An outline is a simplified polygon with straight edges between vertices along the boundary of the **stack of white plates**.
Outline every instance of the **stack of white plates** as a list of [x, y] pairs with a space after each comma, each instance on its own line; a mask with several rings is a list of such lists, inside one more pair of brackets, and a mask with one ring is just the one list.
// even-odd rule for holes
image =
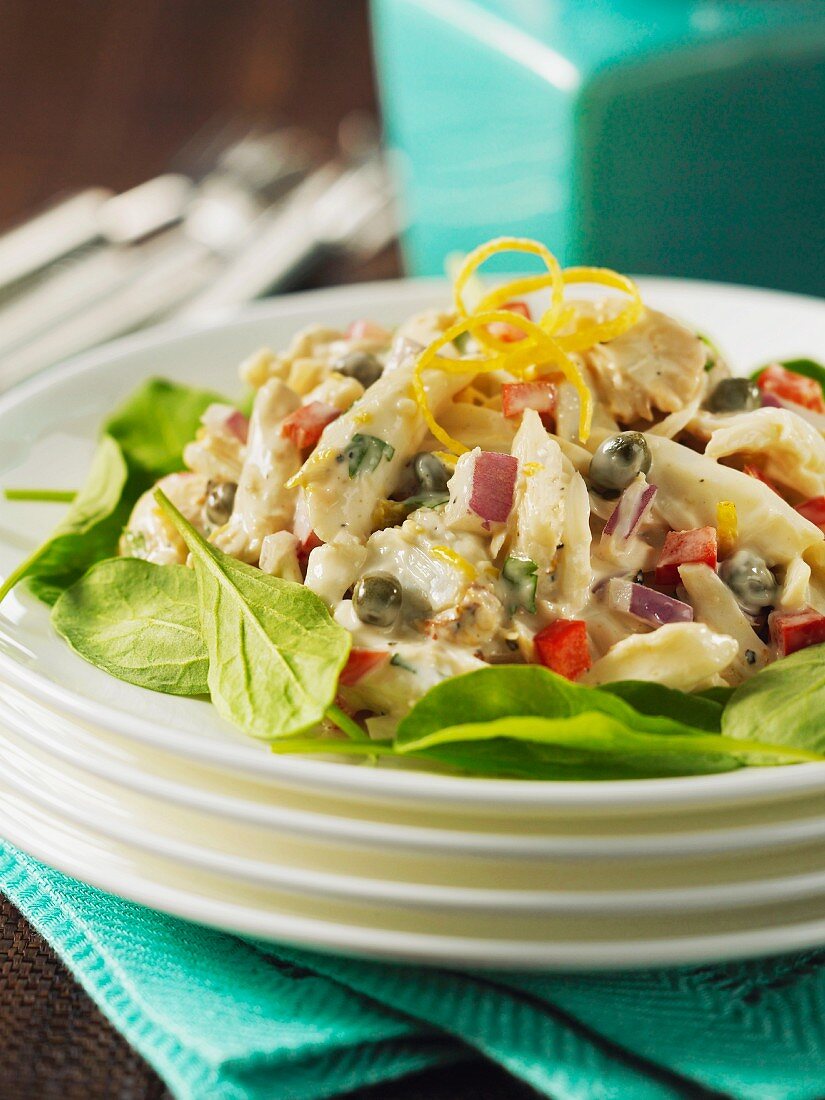
[[[825, 944], [825, 765], [749, 770], [717, 776], [648, 781], [560, 783], [476, 780], [358, 764], [278, 756], [222, 722], [207, 703], [149, 693], [114, 680], [75, 657], [50, 629], [48, 611], [18, 589], [0, 608], [0, 832], [9, 841], [77, 878], [160, 909], [234, 931], [332, 950], [451, 965], [582, 968], [641, 966], [728, 958]], [[363, 315], [390, 322], [444, 299], [442, 286], [405, 282], [305, 295], [250, 310], [240, 318], [197, 332], [159, 331], [89, 355], [23, 386], [0, 399], [0, 484], [66, 488], [82, 480], [99, 421], [143, 378], [156, 373], [231, 393], [235, 363], [261, 344], [281, 345], [299, 325], [316, 320], [335, 325]], [[825, 356], [825, 304], [797, 297], [701, 284], [642, 280], [645, 299], [715, 335], [734, 363], [746, 367], [781, 355]], [[6, 575], [54, 523], [54, 506], [2, 502], [0, 506], [0, 575]]]

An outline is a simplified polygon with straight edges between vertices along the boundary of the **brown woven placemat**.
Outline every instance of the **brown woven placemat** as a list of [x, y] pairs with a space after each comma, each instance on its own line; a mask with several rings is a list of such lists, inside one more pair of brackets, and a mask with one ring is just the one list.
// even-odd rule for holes
[[[4, 1100], [173, 1100], [161, 1080], [110, 1024], [43, 939], [8, 900], [0, 895], [0, 1097]], [[536, 1092], [517, 1083], [491, 1064], [480, 1061], [416, 1074], [400, 1081], [347, 1094], [349, 1100], [535, 1100]], [[276, 1081], [273, 1099], [278, 1097]]]

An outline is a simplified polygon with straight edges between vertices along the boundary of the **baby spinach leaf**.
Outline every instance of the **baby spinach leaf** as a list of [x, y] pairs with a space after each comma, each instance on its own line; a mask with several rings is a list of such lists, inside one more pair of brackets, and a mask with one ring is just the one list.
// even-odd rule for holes
[[0, 602], [22, 579], [28, 579], [32, 592], [47, 603], [53, 603], [62, 591], [77, 580], [93, 563], [115, 553], [120, 532], [128, 513], [122, 501], [128, 473], [120, 447], [110, 435], [103, 435], [96, 450], [86, 482], [68, 509], [64, 518], [49, 538], [28, 557], [0, 586]]
[[162, 476], [183, 469], [182, 453], [186, 444], [193, 439], [200, 425], [200, 418], [210, 404], [217, 402], [223, 403], [227, 400], [214, 393], [156, 378], [146, 381], [107, 421], [104, 430], [119, 443], [130, 470], [147, 488]]
[[590, 711], [559, 718], [513, 716], [486, 722], [464, 723], [446, 728], [398, 746], [398, 751], [405, 754], [419, 753], [448, 765], [478, 774], [530, 779], [594, 779], [647, 778], [723, 772], [750, 765], [791, 764], [825, 757], [784, 747], [741, 741], [709, 733], [642, 733], [628, 727], [620, 718], [605, 712]]
[[770, 665], [735, 690], [723, 713], [722, 728], [724, 734], [732, 738], [757, 738], [778, 744], [825, 753], [825, 645], [817, 645], [802, 650]]
[[118, 538], [138, 497], [160, 477], [181, 469], [183, 446], [195, 436], [202, 413], [210, 403], [224, 400], [217, 395], [155, 378], [145, 383], [107, 420], [86, 484], [76, 496], [64, 519], [50, 537], [0, 585], [0, 602], [18, 582], [28, 578], [30, 590], [45, 603], [53, 604], [91, 565], [116, 553]]
[[207, 543], [158, 489], [155, 494], [159, 506], [180, 533], [191, 554], [197, 580], [201, 629], [209, 655], [208, 683], [212, 699], [221, 714], [252, 735], [268, 740], [300, 733], [318, 723], [335, 698], [339, 673], [347, 661], [351, 643], [350, 633], [333, 621], [322, 601], [303, 585], [273, 577], [234, 559]]
[[719, 686], [710, 688], [694, 693], [692, 697], [705, 699], [717, 704], [723, 709], [731, 698], [735, 690], [733, 687], [725, 686]]
[[722, 704], [710, 698], [678, 691], [656, 683], [641, 681], [620, 681], [602, 685], [599, 690], [618, 696], [639, 712], [647, 715], [668, 717], [697, 729], [718, 733], [721, 729]]
[[52, 611], [52, 624], [73, 650], [90, 663], [120, 679], [147, 689], [186, 696], [207, 694], [208, 657], [200, 626], [195, 572], [178, 564], [162, 566], [134, 558], [115, 558], [99, 562], [60, 596]]
[[568, 718], [582, 713], [601, 712], [614, 717], [631, 730], [660, 734], [694, 734], [700, 732], [680, 721], [670, 717], [640, 712], [616, 694], [574, 683], [538, 665], [500, 665], [481, 669], [448, 679], [430, 689], [399, 724], [397, 742], [401, 746], [460, 723], [483, 723], [515, 715], [548, 718]]

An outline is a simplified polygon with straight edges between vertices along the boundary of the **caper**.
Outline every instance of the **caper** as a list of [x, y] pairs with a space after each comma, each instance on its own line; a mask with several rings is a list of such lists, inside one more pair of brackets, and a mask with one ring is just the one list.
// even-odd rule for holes
[[210, 480], [207, 486], [207, 494], [205, 508], [205, 514], [208, 521], [215, 526], [220, 526], [226, 523], [232, 514], [237, 490], [237, 483], [229, 481], [222, 482]]
[[740, 550], [721, 564], [719, 571], [721, 578], [730, 589], [743, 610], [756, 615], [764, 607], [772, 605], [775, 599], [777, 588], [776, 580], [763, 559], [751, 551]]
[[429, 452], [420, 452], [413, 458], [413, 469], [418, 485], [419, 493], [441, 493], [446, 491], [450, 474], [444, 464], [433, 454]]
[[383, 368], [377, 357], [369, 352], [361, 351], [353, 351], [336, 361], [332, 368], [337, 372], [346, 376], [355, 378], [366, 389], [373, 385], [382, 375]]
[[710, 411], [717, 413], [727, 413], [751, 411], [760, 407], [761, 403], [761, 393], [755, 382], [745, 378], [725, 378], [718, 383], [707, 400], [707, 406]]
[[379, 627], [389, 627], [394, 624], [400, 613], [402, 601], [402, 588], [394, 578], [387, 574], [369, 574], [359, 579], [354, 588], [352, 598], [355, 611], [360, 620], [366, 624]]
[[590, 479], [598, 488], [606, 490], [621, 490], [628, 486], [639, 473], [646, 473], [651, 469], [652, 457], [648, 444], [643, 434], [635, 431], [626, 431], [605, 440], [598, 448], [592, 457], [589, 473]]

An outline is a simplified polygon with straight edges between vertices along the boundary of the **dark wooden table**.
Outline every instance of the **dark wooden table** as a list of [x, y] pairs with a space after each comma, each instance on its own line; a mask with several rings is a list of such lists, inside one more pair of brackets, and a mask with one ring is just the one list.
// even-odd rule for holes
[[[192, 134], [217, 118], [243, 117], [269, 124], [303, 124], [331, 143], [341, 116], [356, 108], [376, 109], [365, 0], [0, 0], [0, 228], [19, 220], [62, 191], [97, 184], [124, 190], [161, 171]], [[55, 955], [7, 900], [0, 899], [0, 1092], [3, 1100], [155, 1100], [169, 1095], [157, 1076], [111, 1027]], [[406, 1081], [361, 1092], [361, 1100], [497, 1100], [535, 1095], [480, 1061], [474, 1065], [416, 1075]], [[333, 262], [312, 276], [311, 286], [398, 274], [398, 254], [391, 249], [364, 269]]]

